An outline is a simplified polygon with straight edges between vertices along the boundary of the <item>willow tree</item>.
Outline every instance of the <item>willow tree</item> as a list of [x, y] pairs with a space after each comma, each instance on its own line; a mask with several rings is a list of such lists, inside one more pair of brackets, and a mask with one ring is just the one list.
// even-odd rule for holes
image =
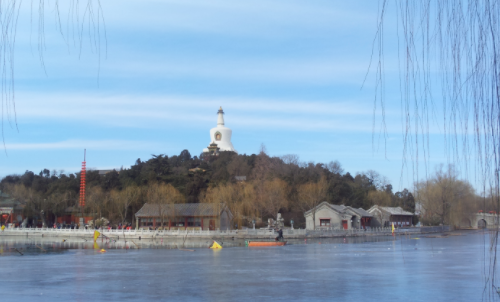
[[[430, 158], [431, 146], [429, 137], [436, 112], [442, 112], [442, 117], [436, 119], [444, 132], [445, 150], [449, 162], [460, 163], [466, 172], [472, 167], [479, 182], [484, 196], [493, 190], [497, 211], [500, 210], [499, 188], [500, 138], [500, 0], [409, 0], [393, 1], [381, 0], [379, 4], [379, 15], [373, 49], [376, 77], [375, 109], [380, 108], [381, 126], [385, 129], [386, 90], [385, 85], [384, 54], [387, 50], [386, 40], [389, 35], [389, 29], [397, 29], [397, 42], [392, 44], [398, 51], [400, 78], [400, 96], [402, 109], [403, 137], [403, 170], [409, 165], [419, 180], [418, 167], [423, 162], [426, 170]], [[497, 224], [492, 235], [490, 265], [485, 288], [491, 289], [486, 297], [491, 300], [497, 296], [496, 271], [496, 257], [499, 234]]]
[[138, 202], [143, 192], [141, 188], [135, 185], [128, 186], [121, 191], [115, 190], [111, 191], [110, 194], [111, 203], [112, 203], [110, 214], [118, 214], [118, 218], [123, 226], [128, 216], [131, 207], [134, 203]]
[[81, 214], [82, 219], [85, 211], [89, 215], [91, 215], [94, 226], [98, 225], [96, 219], [98, 214], [100, 218], [99, 220], [102, 224], [102, 217], [103, 219], [102, 213], [104, 209], [105, 214], [110, 198], [109, 192], [104, 192], [100, 186], [95, 185], [86, 189], [86, 199], [85, 208], [80, 208]]
[[[42, 69], [47, 73], [44, 59], [46, 50], [46, 35], [53, 31], [57, 32], [65, 43], [68, 51], [73, 50], [80, 57], [85, 45], [89, 48], [91, 52], [97, 55], [96, 79], [98, 79], [100, 70], [100, 63], [106, 52], [106, 36], [104, 14], [99, 0], [55, 0], [51, 1], [41, 0], [24, 1], [20, 0], [1, 0], [0, 5], [0, 84], [1, 96], [0, 100], [1, 106], [1, 122], [2, 138], [5, 146], [4, 133], [4, 126], [7, 124], [17, 129], [17, 124], [15, 98], [15, 45], [19, 23], [30, 23], [30, 34], [29, 39], [32, 45], [36, 45], [36, 52]], [[22, 14], [20, 10], [29, 10], [30, 14]], [[55, 26], [45, 26], [51, 20]]]
[[242, 220], [248, 220], [250, 217], [255, 218], [258, 212], [256, 203], [255, 202], [255, 197], [256, 193], [253, 184], [250, 182], [244, 182], [240, 183], [232, 183], [220, 184], [216, 187], [208, 188], [204, 194], [200, 198], [203, 203], [209, 203], [221, 209], [224, 208], [230, 211], [229, 220], [231, 227], [236, 220], [238, 226], [242, 226]]
[[458, 173], [453, 165], [449, 165], [445, 170], [442, 164], [436, 171], [433, 177], [417, 183], [415, 194], [417, 199], [420, 203], [422, 208], [422, 222], [429, 224], [438, 224], [459, 226], [465, 220], [476, 210], [473, 204], [475, 200], [474, 190], [469, 182], [459, 179]]
[[[34, 219], [41, 216], [44, 224], [45, 223], [43, 215], [40, 214], [43, 208], [43, 199], [42, 195], [31, 187], [28, 187], [22, 184], [12, 185], [6, 186], [6, 190], [13, 198], [17, 200], [24, 205], [23, 213], [26, 218]], [[36, 226], [36, 222], [34, 221], [34, 225]]]
[[[160, 183], [154, 183], [147, 186], [145, 190], [145, 198], [147, 202], [152, 204], [156, 206], [158, 210], [158, 214], [160, 218], [161, 227], [163, 227], [166, 219], [172, 220], [176, 217], [175, 204], [179, 204], [184, 202], [184, 196], [174, 187], [170, 184]], [[132, 191], [129, 193], [132, 194]]]
[[63, 192], [54, 192], [47, 197], [47, 202], [50, 210], [54, 216], [54, 222], [57, 223], [57, 218], [65, 215], [67, 210], [68, 206], [73, 205], [76, 201], [76, 194], [71, 191], [65, 191]]
[[313, 218], [313, 226], [315, 230], [316, 228], [315, 224], [316, 220], [316, 213], [318, 205], [322, 202], [326, 200], [329, 184], [324, 175], [318, 182], [311, 182], [304, 184], [299, 187], [297, 191], [298, 203], [300, 209], [305, 212], [312, 210]]
[[289, 204], [289, 200], [288, 197], [290, 189], [286, 182], [278, 178], [273, 179], [264, 181], [261, 190], [256, 191], [257, 202], [259, 207], [264, 213], [273, 218], [277, 220], [277, 215], [281, 209], [287, 208]]

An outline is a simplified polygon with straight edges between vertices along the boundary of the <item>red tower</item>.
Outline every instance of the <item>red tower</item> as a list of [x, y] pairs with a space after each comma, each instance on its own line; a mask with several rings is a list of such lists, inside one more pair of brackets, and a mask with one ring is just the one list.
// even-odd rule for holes
[[84, 161], [82, 162], [81, 175], [80, 194], [80, 198], [79, 203], [82, 208], [85, 206], [85, 196], [86, 176], [86, 149], [84, 149]]

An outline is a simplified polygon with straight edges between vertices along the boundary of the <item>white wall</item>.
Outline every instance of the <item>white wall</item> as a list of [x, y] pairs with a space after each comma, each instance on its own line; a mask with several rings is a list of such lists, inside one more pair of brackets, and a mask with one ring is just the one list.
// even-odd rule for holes
[[[315, 215], [316, 227], [320, 227], [320, 218], [330, 218], [330, 228], [339, 229], [343, 229], [342, 224], [342, 220], [343, 220], [342, 216], [337, 213], [337, 212], [326, 206], [322, 206], [317, 210]], [[313, 214], [311, 211], [306, 217], [306, 229], [310, 230], [314, 230], [313, 218]], [[351, 229], [351, 225], [350, 216], [346, 219], [348, 224], [348, 229]]]

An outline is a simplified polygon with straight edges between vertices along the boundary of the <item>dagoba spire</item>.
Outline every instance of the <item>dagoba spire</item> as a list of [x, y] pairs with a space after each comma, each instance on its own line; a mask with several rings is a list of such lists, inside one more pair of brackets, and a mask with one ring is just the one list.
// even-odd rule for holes
[[224, 114], [222, 107], [220, 105], [220, 109], [218, 111], [218, 118], [217, 125], [222, 125], [223, 127], [224, 123], [223, 113]]

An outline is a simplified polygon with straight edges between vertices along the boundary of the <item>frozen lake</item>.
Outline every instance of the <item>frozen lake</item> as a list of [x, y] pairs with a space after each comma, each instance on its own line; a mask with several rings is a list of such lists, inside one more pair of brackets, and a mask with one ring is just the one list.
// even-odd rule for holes
[[[185, 246], [195, 252], [182, 251], [175, 248], [183, 242], [142, 241], [109, 243], [98, 240], [99, 248], [105, 248], [107, 252], [101, 253], [93, 249], [92, 242], [76, 239], [64, 242], [59, 238], [41, 238], [31, 239], [0, 236], [0, 295], [3, 301], [111, 301], [251, 301], [268, 300], [297, 301], [481, 301], [489, 258], [489, 241], [487, 233], [470, 231], [446, 238], [426, 238], [422, 235], [412, 236], [420, 239], [383, 237], [319, 240], [297, 241], [284, 247], [246, 248], [243, 241], [226, 241], [222, 250], [210, 250], [208, 241], [186, 241]], [[20, 255], [14, 247], [25, 255]]]

